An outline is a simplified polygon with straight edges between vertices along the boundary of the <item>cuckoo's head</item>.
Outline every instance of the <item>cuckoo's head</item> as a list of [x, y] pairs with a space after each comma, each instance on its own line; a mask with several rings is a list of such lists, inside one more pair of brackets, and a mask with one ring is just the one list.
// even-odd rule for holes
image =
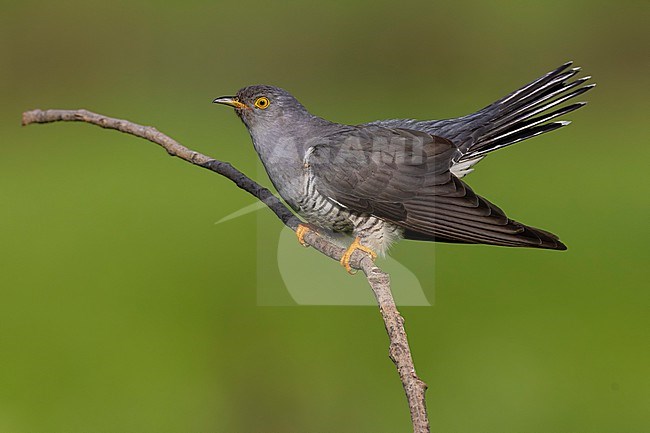
[[250, 130], [260, 127], [268, 128], [285, 126], [290, 122], [298, 117], [308, 114], [306, 110], [290, 93], [283, 89], [277, 87], [265, 85], [252, 85], [239, 90], [235, 96], [226, 96], [217, 98], [212, 102], [232, 106], [237, 114], [247, 126]]

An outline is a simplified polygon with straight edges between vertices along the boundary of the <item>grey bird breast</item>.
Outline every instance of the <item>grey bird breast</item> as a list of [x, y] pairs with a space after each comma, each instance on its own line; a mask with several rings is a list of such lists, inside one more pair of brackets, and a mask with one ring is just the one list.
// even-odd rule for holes
[[321, 119], [307, 119], [279, 129], [274, 127], [256, 128], [251, 131], [254, 146], [272, 182], [280, 195], [290, 206], [310, 223], [339, 232], [352, 232], [353, 228], [349, 212], [342, 206], [321, 193], [317, 188], [313, 171], [309, 169], [307, 158], [315, 146], [328, 143], [330, 136], [351, 128], [326, 122]]

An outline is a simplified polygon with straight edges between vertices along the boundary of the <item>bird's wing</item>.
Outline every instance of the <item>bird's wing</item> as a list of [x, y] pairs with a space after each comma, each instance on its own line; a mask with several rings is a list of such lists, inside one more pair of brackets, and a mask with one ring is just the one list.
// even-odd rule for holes
[[463, 182], [450, 171], [453, 159], [459, 151], [449, 140], [419, 131], [371, 126], [364, 126], [337, 133], [324, 138], [322, 143], [311, 147], [305, 158], [310, 180], [319, 193], [354, 212], [368, 214], [390, 221], [404, 228], [407, 238], [459, 242], [561, 249], [565, 248], [554, 235], [510, 220], [499, 208], [477, 195]]

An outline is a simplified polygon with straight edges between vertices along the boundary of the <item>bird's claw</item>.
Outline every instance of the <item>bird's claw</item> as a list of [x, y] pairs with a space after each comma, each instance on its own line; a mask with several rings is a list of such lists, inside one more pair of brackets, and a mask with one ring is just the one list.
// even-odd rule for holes
[[304, 247], [309, 247], [309, 244], [305, 242], [304, 237], [311, 229], [306, 225], [304, 224], [299, 224], [296, 230], [296, 235], [300, 244]]
[[369, 248], [361, 244], [359, 238], [357, 237], [343, 255], [340, 261], [341, 265], [344, 266], [347, 272], [352, 275], [356, 273], [351, 267], [349, 262], [350, 262], [352, 256], [356, 250], [360, 250], [365, 252], [369, 254], [373, 261], [377, 258], [377, 254]]

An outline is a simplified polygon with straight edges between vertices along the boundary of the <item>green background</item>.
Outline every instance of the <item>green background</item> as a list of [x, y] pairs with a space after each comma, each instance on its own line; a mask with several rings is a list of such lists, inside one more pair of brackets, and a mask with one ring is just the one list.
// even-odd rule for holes
[[[259, 307], [259, 286], [282, 284], [258, 279], [259, 257], [272, 267], [276, 248], [259, 255], [259, 221], [279, 232], [280, 224], [266, 209], [215, 226], [215, 221], [255, 201], [221, 177], [168, 156], [152, 143], [80, 123], [19, 127], [21, 111], [34, 108], [83, 108], [157, 127], [193, 149], [230, 162], [266, 185], [245, 129], [228, 109], [211, 105], [211, 100], [251, 83], [270, 83], [290, 89], [313, 112], [338, 122], [356, 123], [391, 117], [444, 118], [473, 112], [567, 60], [575, 60], [600, 85], [585, 96], [590, 105], [568, 116], [573, 125], [490, 156], [467, 181], [516, 219], [557, 232], [570, 247], [564, 252], [401, 242], [391, 255], [417, 275], [433, 307], [402, 307], [419, 375], [429, 384], [427, 399], [433, 432], [650, 432], [650, 348], [648, 123], [648, 2], [557, 1], [545, 2], [270, 2], [2, 1], [0, 28], [0, 432], [393, 432], [410, 430], [408, 411], [399, 379], [387, 355], [387, 337], [376, 307], [307, 306]], [[324, 258], [305, 276], [325, 282], [341, 268]]]

